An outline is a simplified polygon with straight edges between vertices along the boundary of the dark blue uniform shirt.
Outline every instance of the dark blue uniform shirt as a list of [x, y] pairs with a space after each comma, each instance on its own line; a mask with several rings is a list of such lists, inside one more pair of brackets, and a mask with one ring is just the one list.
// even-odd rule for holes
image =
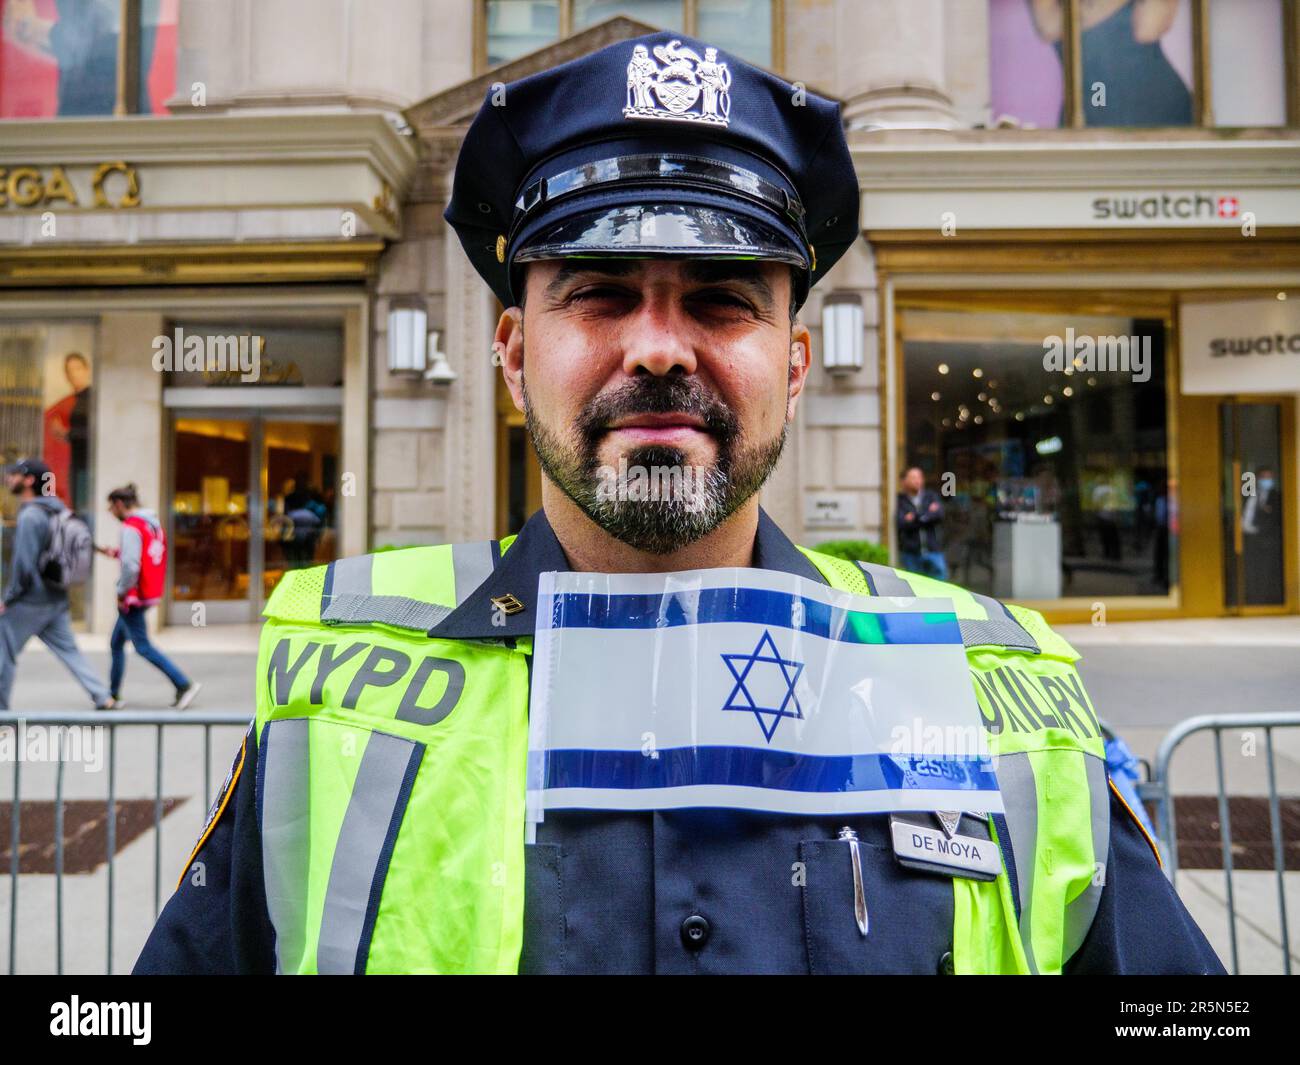
[[[937, 973], [948, 967], [952, 945], [953, 889], [948, 877], [903, 869], [893, 857], [886, 815], [805, 818], [709, 809], [646, 812], [550, 811], [527, 850], [522, 973]], [[275, 971], [274, 935], [265, 899], [252, 758], [196, 859], [205, 865], [203, 887], [187, 878], [168, 901], [135, 966], [136, 973], [271, 973]], [[1066, 968], [1067, 973], [1223, 973], [1223, 966], [1162, 873], [1150, 844], [1127, 809], [1112, 795], [1107, 881], [1091, 931]], [[533, 517], [487, 581], [433, 631], [452, 638], [509, 638], [532, 634], [538, 574], [570, 569], [565, 556], [542, 512]], [[765, 514], [761, 513], [753, 564], [826, 583], [821, 575]], [[849, 846], [836, 838], [842, 825], [853, 827], [862, 841], [863, 875], [871, 931], [865, 939], [857, 929]], [[484, 629], [490, 598], [510, 592], [525, 602], [526, 610], [506, 618], [507, 626]]]

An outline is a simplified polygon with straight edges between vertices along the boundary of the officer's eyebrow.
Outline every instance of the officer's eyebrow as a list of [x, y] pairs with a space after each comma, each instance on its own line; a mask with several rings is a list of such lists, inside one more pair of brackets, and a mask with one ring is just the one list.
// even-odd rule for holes
[[[725, 260], [688, 261], [685, 268], [687, 279], [697, 282], [739, 281], [752, 289], [755, 295], [764, 305], [764, 310], [770, 309], [775, 299], [771, 286], [761, 272], [761, 264], [753, 261]], [[586, 274], [623, 277], [638, 271], [641, 259], [611, 258], [598, 260], [565, 260], [556, 275], [544, 290], [543, 297], [550, 298], [576, 276]]]

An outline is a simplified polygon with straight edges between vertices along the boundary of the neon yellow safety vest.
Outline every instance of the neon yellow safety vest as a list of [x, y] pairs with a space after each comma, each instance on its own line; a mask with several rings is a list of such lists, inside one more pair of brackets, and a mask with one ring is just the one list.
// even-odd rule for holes
[[[523, 938], [525, 773], [531, 640], [438, 640], [427, 633], [470, 595], [492, 571], [494, 544], [418, 546], [286, 573], [265, 607], [258, 662], [256, 708], [256, 789], [268, 910], [276, 935], [277, 970], [286, 973], [514, 973]], [[1100, 902], [1109, 837], [1109, 805], [1101, 729], [1073, 664], [1080, 656], [1035, 613], [939, 581], [873, 564], [852, 563], [800, 548], [833, 587], [861, 594], [952, 598], [1007, 811], [992, 827], [1012, 856], [994, 882], [954, 878], [953, 964], [958, 973], [1056, 973], [1081, 945]]]

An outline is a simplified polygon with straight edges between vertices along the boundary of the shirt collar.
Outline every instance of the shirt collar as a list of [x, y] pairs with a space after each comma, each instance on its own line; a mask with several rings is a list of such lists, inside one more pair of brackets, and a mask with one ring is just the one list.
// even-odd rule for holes
[[[571, 568], [543, 510], [538, 510], [527, 522], [488, 578], [462, 603], [428, 633], [432, 637], [451, 639], [494, 639], [531, 637], [535, 630], [538, 580], [541, 572], [569, 572]], [[754, 567], [784, 572], [826, 584], [821, 573], [781, 530], [771, 518], [760, 508], [754, 547]], [[512, 614], [504, 614], [491, 600], [511, 594], [524, 608]]]

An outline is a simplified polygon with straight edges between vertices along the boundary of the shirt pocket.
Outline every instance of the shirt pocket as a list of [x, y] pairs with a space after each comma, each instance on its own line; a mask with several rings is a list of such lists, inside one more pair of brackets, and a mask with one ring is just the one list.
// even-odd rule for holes
[[561, 849], [560, 844], [525, 843], [525, 885], [523, 941], [518, 972], [523, 975], [556, 975], [565, 973], [565, 917]]
[[899, 866], [890, 848], [859, 841], [863, 888], [868, 920], [868, 934], [863, 937], [856, 918], [854, 877], [850, 843], [838, 840], [807, 840], [798, 844], [805, 877], [802, 887], [803, 924], [809, 971], [814, 974], [934, 974], [942, 971], [952, 948], [954, 893], [950, 877], [914, 872]]

